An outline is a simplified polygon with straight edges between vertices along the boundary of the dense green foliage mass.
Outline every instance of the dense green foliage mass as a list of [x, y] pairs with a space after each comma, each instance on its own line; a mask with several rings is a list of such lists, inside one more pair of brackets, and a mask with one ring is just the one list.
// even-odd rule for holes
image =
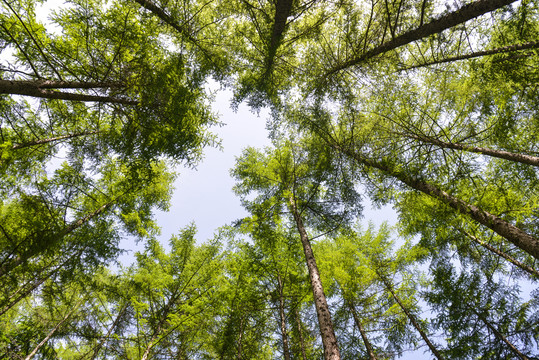
[[[448, 3], [436, 0], [271, 0], [192, 1], [138, 0], [72, 0], [56, 6], [44, 24], [37, 19], [43, 0], [0, 0], [0, 359], [395, 359], [412, 350], [437, 359], [539, 359], [539, 324], [539, 3], [535, 0], [461, 0]], [[271, 149], [246, 148], [231, 173], [238, 182], [234, 189], [250, 215], [222, 228], [209, 243], [197, 243], [195, 226], [179, 229], [167, 247], [158, 242], [154, 211], [168, 209], [177, 167], [197, 165], [204, 147], [218, 144], [209, 127], [218, 123], [204, 86], [210, 78], [234, 91], [233, 107], [247, 101], [253, 110], [270, 107]], [[362, 201], [368, 199], [376, 205], [392, 205], [400, 217], [395, 227], [360, 225]], [[130, 267], [119, 264], [120, 240], [128, 236], [145, 244]]]

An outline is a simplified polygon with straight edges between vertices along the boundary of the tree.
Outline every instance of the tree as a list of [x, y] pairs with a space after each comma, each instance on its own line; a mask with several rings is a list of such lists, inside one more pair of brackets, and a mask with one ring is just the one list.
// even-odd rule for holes
[[[315, 164], [308, 163], [309, 159], [303, 158], [301, 148], [290, 142], [285, 142], [273, 151], [267, 150], [265, 154], [248, 148], [232, 173], [240, 182], [236, 187], [237, 193], [246, 196], [254, 191], [259, 194], [255, 201], [243, 201], [248, 209], [260, 217], [273, 217], [281, 213], [286, 209], [291, 216], [291, 220], [297, 229], [304, 252], [311, 283], [326, 359], [336, 359], [340, 357], [329, 310], [309, 237], [306, 231], [305, 221], [312, 222], [314, 226], [331, 231], [348, 217], [352, 216], [353, 212], [340, 210], [341, 203], [355, 200], [358, 196], [345, 177], [341, 177], [341, 186], [329, 188], [324, 186], [324, 182], [341, 175], [333, 172], [336, 168], [330, 168], [331, 160], [328, 153], [320, 152]], [[307, 212], [311, 212], [317, 217], [311, 218], [306, 216]]]

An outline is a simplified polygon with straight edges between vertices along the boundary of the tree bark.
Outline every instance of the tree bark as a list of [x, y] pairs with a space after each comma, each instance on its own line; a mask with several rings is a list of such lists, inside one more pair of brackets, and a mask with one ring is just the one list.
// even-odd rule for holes
[[446, 205], [467, 216], [492, 230], [512, 243], [522, 250], [539, 260], [539, 239], [532, 236], [508, 222], [472, 204], [470, 204], [456, 197], [425, 181], [414, 178], [402, 171], [396, 169], [382, 161], [377, 161], [365, 158], [356, 153], [344, 148], [334, 142], [329, 144], [359, 163], [377, 169], [398, 180], [412, 188], [439, 200]]
[[307, 360], [306, 352], [305, 347], [305, 342], [303, 337], [303, 333], [301, 324], [300, 315], [298, 310], [296, 307], [295, 312], [296, 318], [296, 322], [298, 329], [298, 333], [300, 341], [300, 346], [303, 360]]
[[23, 143], [17, 143], [13, 144], [12, 148], [13, 150], [25, 148], [38, 145], [69, 139], [89, 135], [94, 135], [99, 133], [99, 131], [89, 131], [71, 134], [64, 135], [51, 138], [43, 139], [36, 140]]
[[436, 34], [492, 11], [499, 9], [516, 1], [517, 0], [479, 0], [463, 6], [457, 10], [442, 16], [437, 19], [402, 34], [368, 51], [357, 57], [336, 66], [325, 74], [324, 79], [338, 72], [361, 63], [376, 56], [387, 52], [434, 34]]
[[355, 323], [359, 330], [367, 351], [369, 358], [369, 360], [377, 360], [372, 345], [368, 339], [359, 318], [353, 302], [345, 299], [345, 301], [347, 304], [353, 316], [354, 320]]
[[69, 318], [78, 308], [81, 304], [83, 300], [82, 298], [65, 316], [49, 333], [32, 351], [25, 359], [25, 360], [29, 360], [36, 355], [37, 351], [50, 339], [62, 324], [66, 322]]
[[283, 355], [285, 360], [290, 360], [290, 355], [286, 325], [286, 321], [284, 309], [285, 307], [283, 292], [283, 288], [282, 279], [279, 273], [277, 279], [278, 280], [279, 302], [279, 310], [280, 326], [282, 338], [283, 348]]
[[[13, 80], [0, 80], [0, 94], [4, 94], [28, 96], [32, 97], [73, 101], [111, 103], [116, 103], [126, 105], [139, 105], [138, 101], [125, 98], [121, 98], [110, 96], [105, 96], [82, 94], [66, 92], [54, 91], [49, 89], [56, 88], [71, 88], [88, 89], [101, 87], [102, 88], [112, 87], [106, 83], [101, 86], [97, 86], [96, 83], [88, 83], [86, 86], [81, 83], [42, 81], [37, 80], [33, 81]], [[57, 83], [57, 87], [52, 85]], [[75, 84], [80, 86], [75, 86]]]
[[480, 315], [479, 313], [472, 309], [472, 310], [478, 317], [495, 335], [497, 337], [505, 343], [506, 343], [513, 353], [518, 356], [521, 360], [529, 360], [529, 358], [520, 352], [509, 340], [494, 327], [491, 323], [486, 320], [484, 316]]
[[439, 352], [429, 339], [426, 334], [421, 328], [418, 323], [414, 315], [410, 312], [408, 310], [400, 300], [395, 293], [390, 283], [384, 276], [379, 274], [379, 277], [385, 286], [390, 292], [392, 296], [398, 304], [410, 321], [414, 327], [419, 333], [431, 351], [439, 360], [443, 360], [444, 358]]
[[324, 350], [324, 356], [326, 360], [340, 360], [340, 354], [330, 314], [316, 262], [303, 222], [296, 206], [294, 198], [290, 195], [289, 202], [289, 206], [297, 227], [303, 247], [310, 278], [313, 294]]

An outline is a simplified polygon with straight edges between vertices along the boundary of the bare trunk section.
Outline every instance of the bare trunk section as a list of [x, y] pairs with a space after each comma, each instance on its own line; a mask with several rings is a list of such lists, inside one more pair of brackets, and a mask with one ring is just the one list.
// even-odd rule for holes
[[325, 74], [325, 78], [338, 72], [361, 63], [376, 56], [387, 52], [434, 34], [436, 34], [492, 11], [499, 9], [516, 1], [517, 0], [479, 0], [463, 6], [457, 10], [442, 16], [439, 18], [417, 28], [404, 33], [368, 51], [357, 57], [336, 66]]
[[355, 306], [353, 302], [349, 300], [345, 300], [353, 316], [354, 320], [354, 321], [360, 332], [361, 336], [366, 348], [369, 358], [369, 360], [378, 360], [375, 355], [373, 347], [368, 338], [357, 313]]
[[[128, 307], [126, 303], [121, 309], [118, 314], [116, 318], [111, 326], [108, 330], [106, 335], [102, 342], [101, 342], [95, 347], [93, 351], [89, 351], [92, 353], [91, 359], [96, 359], [102, 347], [106, 345], [106, 344], [109, 339], [112, 332], [116, 327], [121, 319], [122, 316], [127, 309]], [[85, 355], [84, 358], [86, 357]]]
[[[125, 98], [121, 98], [110, 96], [91, 95], [56, 91], [51, 90], [53, 82], [33, 81], [0, 80], [0, 94], [4, 94], [28, 96], [40, 98], [54, 99], [72, 101], [92, 102], [109, 103], [116, 103], [126, 105], [139, 105], [138, 101]], [[94, 86], [83, 87], [82, 85], [77, 88], [84, 89], [97, 88], [94, 83], [89, 83]], [[69, 83], [59, 82], [59, 84], [65, 84], [60, 88], [66, 88]], [[111, 87], [103, 85], [102, 88]]]
[[340, 146], [333, 142], [332, 146], [355, 160], [359, 163], [377, 169], [398, 180], [412, 188], [439, 200], [446, 205], [467, 216], [490, 229], [515, 245], [519, 248], [539, 260], [539, 240], [508, 222], [476, 206], [449, 194], [437, 187], [427, 182], [413, 177], [400, 170], [396, 169], [384, 162], [368, 159]]
[[[467, 145], [458, 143], [445, 142], [431, 137], [406, 134], [399, 134], [406, 137], [435, 145], [441, 148], [447, 148], [451, 149], [471, 152], [511, 161], [539, 167], [539, 157], [524, 154], [509, 152], [507, 151]], [[537, 43], [539, 46], [539, 41]]]
[[294, 198], [291, 196], [289, 200], [289, 206], [295, 220], [303, 247], [310, 278], [313, 294], [324, 350], [324, 356], [326, 360], [340, 360], [340, 354], [330, 314], [319, 273], [310, 242], [308, 237], [300, 215], [297, 209]]
[[271, 37], [269, 41], [268, 52], [266, 63], [266, 67], [265, 74], [266, 76], [271, 72], [278, 47], [280, 46], [281, 40], [286, 27], [287, 19], [291, 13], [293, 2], [292, 0], [277, 0], [275, 6], [275, 13], [274, 20], [272, 28], [272, 33]]
[[439, 352], [429, 339], [426, 334], [421, 328], [418, 323], [414, 315], [408, 310], [397, 296], [394, 291], [391, 283], [381, 275], [379, 275], [380, 280], [381, 279], [385, 286], [390, 292], [392, 296], [406, 315], [414, 327], [419, 333], [431, 351], [436, 357], [437, 359], [441, 360], [445, 359]]
[[285, 306], [283, 292], [283, 287], [282, 280], [280, 274], [278, 274], [278, 280], [279, 302], [279, 307], [280, 327], [282, 336], [283, 350], [283, 355], [285, 360], [290, 360], [290, 354], [288, 340], [288, 334], [286, 326], [286, 319], [284, 310]]
[[527, 265], [522, 263], [516, 259], [512, 257], [506, 253], [497, 249], [491, 245], [482, 241], [476, 237], [461, 229], [456, 229], [470, 239], [488, 250], [510, 262], [516, 266], [532, 275], [534, 279], [539, 279], [539, 271]]

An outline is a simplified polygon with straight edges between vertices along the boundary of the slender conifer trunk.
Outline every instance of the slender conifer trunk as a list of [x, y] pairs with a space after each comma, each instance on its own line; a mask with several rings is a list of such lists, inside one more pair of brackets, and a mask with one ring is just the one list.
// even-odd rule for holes
[[316, 262], [311, 246], [310, 241], [308, 237], [294, 199], [291, 195], [289, 202], [289, 206], [295, 220], [302, 244], [309, 273], [318, 320], [324, 349], [324, 355], [326, 360], [340, 360], [340, 354], [330, 314]]

